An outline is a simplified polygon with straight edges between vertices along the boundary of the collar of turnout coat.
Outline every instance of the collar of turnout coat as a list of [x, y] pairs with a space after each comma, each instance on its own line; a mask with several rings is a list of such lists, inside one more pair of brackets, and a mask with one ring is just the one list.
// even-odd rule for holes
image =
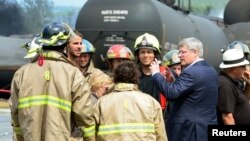
[[42, 53], [33, 58], [31, 62], [35, 62], [38, 61], [39, 57], [40, 57], [42, 56], [44, 60], [51, 60], [62, 61], [73, 65], [74, 67], [75, 65], [75, 64], [69, 60], [68, 60], [66, 56], [59, 52], [55, 51], [43, 51]]
[[139, 90], [138, 87], [138, 85], [130, 83], [118, 83], [116, 84], [115, 84], [113, 92], [114, 91], [126, 91]]

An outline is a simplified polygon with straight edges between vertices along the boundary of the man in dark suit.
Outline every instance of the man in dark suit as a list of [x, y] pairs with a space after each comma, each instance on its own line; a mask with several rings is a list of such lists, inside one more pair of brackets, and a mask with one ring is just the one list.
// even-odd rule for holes
[[193, 37], [189, 38], [185, 38], [178, 43], [179, 51], [178, 57], [181, 59], [181, 65], [185, 68], [180, 75], [173, 83], [169, 83], [166, 81], [164, 81], [164, 77], [159, 73], [159, 67], [158, 60], [156, 60], [151, 64], [150, 68], [152, 72], [152, 76], [154, 83], [159, 89], [163, 93], [164, 93], [169, 101], [172, 101], [172, 107], [167, 123], [167, 129], [169, 141], [207, 141], [207, 131], [208, 125], [217, 124], [216, 109], [218, 98], [218, 75], [215, 69], [210, 65], [203, 59], [203, 46], [200, 40]]

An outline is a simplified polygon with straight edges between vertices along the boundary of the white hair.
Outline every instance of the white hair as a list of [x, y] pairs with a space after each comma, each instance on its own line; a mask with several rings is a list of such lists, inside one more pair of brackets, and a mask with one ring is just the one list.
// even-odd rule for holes
[[178, 45], [178, 47], [182, 47], [182, 46], [186, 45], [189, 50], [193, 50], [197, 51], [200, 58], [203, 58], [203, 46], [202, 42], [198, 39], [194, 37], [189, 37], [191, 38], [185, 38], [180, 41]]

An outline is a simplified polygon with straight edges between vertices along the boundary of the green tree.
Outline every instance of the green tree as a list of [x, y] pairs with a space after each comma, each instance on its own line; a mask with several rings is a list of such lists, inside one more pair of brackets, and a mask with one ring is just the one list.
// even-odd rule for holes
[[54, 6], [54, 4], [52, 0], [18, 0], [20, 1], [14, 0], [1, 0], [0, 3], [0, 18], [1, 16], [0, 25], [0, 35], [3, 35], [8, 36], [14, 34], [35, 34], [39, 32], [41, 32], [41, 28], [46, 24], [50, 22], [53, 16], [53, 14], [52, 10]]
[[212, 10], [224, 9], [229, 0], [192, 0], [192, 12], [196, 14], [208, 15]]
[[[219, 9], [224, 9], [226, 5], [229, 1], [230, 0], [190, 0], [191, 3], [190, 8], [191, 8], [190, 11], [191, 12], [198, 15], [208, 15], [212, 10]], [[183, 9], [188, 10], [189, 3], [188, 5], [189, 0], [176, 0], [176, 6], [180, 1], [180, 5]]]
[[0, 18], [1, 16], [0, 25], [0, 35], [8, 36], [14, 34], [23, 34], [24, 32], [24, 28], [23, 30], [24, 24], [24, 20], [22, 16], [24, 14], [22, 9], [18, 4], [16, 0], [8, 1], [10, 0], [1, 0], [0, 3]]
[[22, 5], [25, 15], [24, 17], [25, 21], [25, 31], [28, 33], [34, 33], [41, 32], [41, 28], [46, 24], [49, 23], [53, 16], [53, 14], [52, 10], [54, 6], [54, 4], [52, 0], [23, 0]]

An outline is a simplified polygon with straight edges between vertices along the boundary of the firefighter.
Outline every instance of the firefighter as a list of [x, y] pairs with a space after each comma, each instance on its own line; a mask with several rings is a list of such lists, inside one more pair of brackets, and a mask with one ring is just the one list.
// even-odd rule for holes
[[177, 50], [172, 50], [168, 52], [163, 56], [162, 63], [162, 65], [167, 66], [174, 71], [177, 75], [178, 76], [179, 76], [182, 70], [180, 58], [178, 57], [179, 51]]
[[95, 53], [95, 49], [93, 45], [88, 40], [84, 39], [82, 41], [82, 45], [81, 54], [78, 58], [77, 56], [77, 62], [80, 69], [87, 81], [90, 86], [92, 94], [91, 96], [93, 104], [94, 103], [95, 103], [98, 98], [102, 96], [105, 92], [105, 91], [111, 87], [112, 87], [112, 81], [110, 77], [105, 73], [101, 70], [97, 68], [95, 68], [92, 58], [94, 53]]
[[72, 139], [72, 130], [74, 127], [81, 128], [83, 133], [82, 139], [91, 140], [95, 140], [95, 129], [94, 131], [95, 123], [92, 109], [93, 107], [90, 98], [90, 89], [78, 68], [73, 65], [63, 54], [64, 49], [72, 32], [70, 27], [63, 23], [53, 22], [44, 26], [41, 38], [37, 38], [36, 42], [42, 46], [42, 48], [32, 62], [23, 66], [15, 72], [11, 86], [11, 96], [9, 100], [11, 112], [13, 131], [13, 140], [22, 141], [53, 141], [57, 140], [64, 141], [68, 141]]
[[[152, 75], [150, 68], [150, 64], [156, 59], [154, 58], [161, 58], [160, 55], [161, 51], [159, 42], [157, 38], [153, 35], [148, 33], [141, 34], [143, 35], [138, 36], [135, 42], [134, 49], [137, 62], [139, 65], [139, 69], [141, 73], [139, 84], [139, 89], [143, 92], [148, 94], [155, 98], [160, 104], [162, 108], [163, 113], [165, 122], [166, 123], [169, 111], [171, 110], [170, 104], [168, 103], [166, 98], [164, 94], [160, 92], [154, 83], [153, 83], [151, 75]], [[174, 82], [175, 78], [172, 72], [169, 68], [164, 66], [160, 66], [161, 74], [165, 77], [166, 81], [170, 82]]]
[[67, 56], [67, 58], [71, 61], [72, 61], [73, 64], [77, 66], [78, 65], [77, 63], [77, 59], [80, 55], [81, 54], [82, 44], [83, 36], [79, 31], [75, 30], [74, 30], [70, 37], [68, 42], [65, 48], [65, 52]]
[[[139, 68], [141, 72], [142, 76], [141, 74], [140, 80], [139, 89], [145, 93], [149, 94], [150, 95], [156, 99], [158, 101], [159, 101], [163, 109], [163, 111], [166, 107], [166, 99], [164, 95], [162, 94], [160, 94], [160, 92], [154, 84], [153, 84], [151, 76], [150, 65], [155, 59], [156, 58], [160, 58], [160, 52], [161, 54], [160, 45], [158, 40], [154, 35], [147, 33], [144, 34], [139, 36], [138, 37], [135, 42], [134, 48], [135, 54], [137, 61], [139, 64]], [[161, 66], [161, 69], [164, 76], [168, 75], [168, 78], [166, 79], [171, 79], [168, 81], [173, 81], [173, 77], [172, 74], [167, 71], [166, 67]]]
[[121, 44], [117, 44], [113, 45], [108, 49], [107, 54], [107, 64], [110, 70], [110, 72], [108, 72], [108, 74], [112, 79], [113, 77], [113, 73], [117, 66], [121, 63], [126, 60], [134, 60], [134, 56], [130, 49], [127, 47]]
[[239, 41], [235, 41], [233, 42], [228, 45], [228, 49], [235, 49], [233, 48], [241, 49], [244, 53], [245, 58], [248, 59], [249, 53], [250, 53], [249, 48], [247, 45]]
[[94, 107], [94, 111], [95, 117], [97, 124], [97, 140], [108, 141], [167, 141], [166, 131], [165, 130], [163, 118], [160, 104], [153, 98], [149, 95], [142, 92], [138, 89], [138, 85], [140, 73], [136, 65], [133, 61], [128, 60], [122, 62], [114, 71], [114, 79], [115, 85], [113, 90], [108, 94], [99, 99]]

